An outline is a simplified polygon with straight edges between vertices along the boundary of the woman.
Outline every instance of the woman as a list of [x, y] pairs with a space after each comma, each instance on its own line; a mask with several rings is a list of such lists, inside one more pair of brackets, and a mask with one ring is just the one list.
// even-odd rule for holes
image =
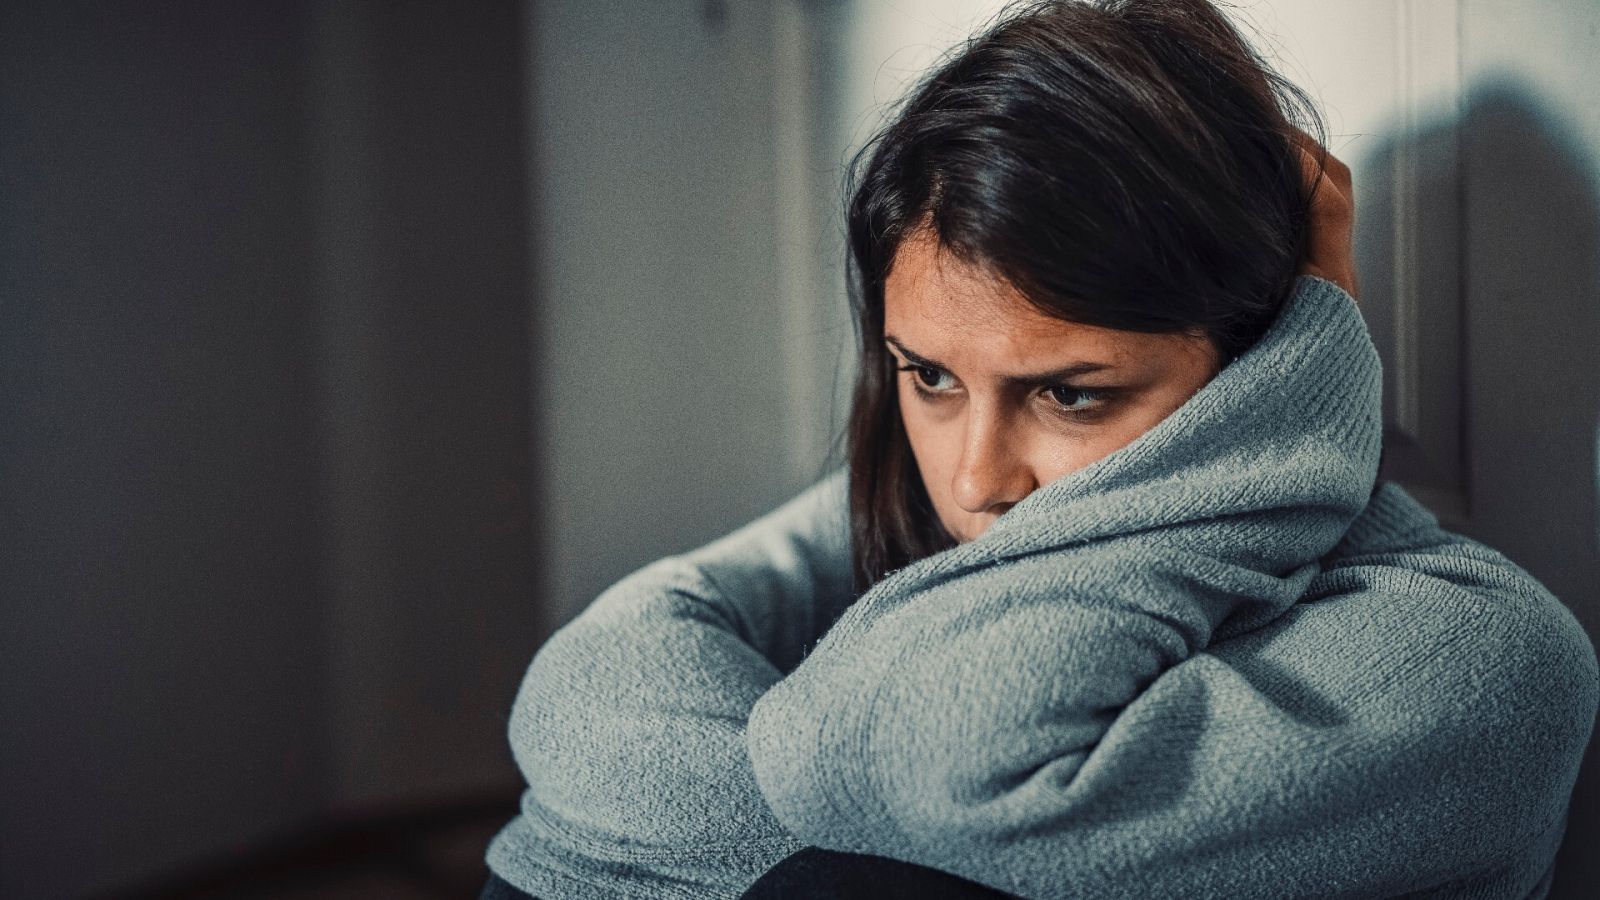
[[1348, 171], [1320, 149], [1316, 116], [1203, 0], [1131, 1], [1020, 6], [927, 77], [863, 155], [848, 213], [853, 299], [862, 348], [845, 466], [778, 510], [714, 543], [630, 573], [539, 649], [511, 718], [511, 744], [529, 784], [521, 814], [490, 844], [488, 897], [911, 897], [1543, 895], [1600, 692], [1593, 649], [1571, 615], [1531, 577], [1495, 551], [1447, 531], [1396, 486], [1376, 481], [1379, 423], [1377, 360], [1353, 303]]

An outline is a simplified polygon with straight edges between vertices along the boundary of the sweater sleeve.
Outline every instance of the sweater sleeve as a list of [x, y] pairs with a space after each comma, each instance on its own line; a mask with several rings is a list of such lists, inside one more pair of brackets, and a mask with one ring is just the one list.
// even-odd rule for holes
[[509, 734], [514, 757], [528, 784], [520, 814], [491, 844], [488, 863], [498, 874], [537, 897], [734, 898], [775, 862], [805, 846], [776, 822], [753, 780], [744, 740], [745, 721], [752, 703], [802, 657], [805, 648], [849, 601], [850, 567], [844, 471], [840, 469], [769, 514], [699, 549], [658, 560], [622, 578], [540, 646], [525, 675], [512, 711]]
[[[1137, 642], [1061, 643], [1049, 683], [1018, 681], [1017, 661], [1071, 635], [1040, 634], [1009, 648], [962, 641], [976, 630], [959, 623], [936, 624], [937, 634], [916, 634], [923, 619], [895, 619], [912, 651], [871, 672], [868, 708], [841, 709], [830, 695], [787, 697], [779, 707], [770, 691], [752, 714], [749, 737], [759, 781], [780, 821], [808, 844], [917, 862], [1028, 898], [1186, 896], [1536, 896], [1548, 879], [1571, 791], [1600, 699], [1595, 650], [1573, 615], [1525, 570], [1481, 543], [1441, 530], [1433, 516], [1395, 485], [1383, 484], [1288, 612], [1260, 627], [1216, 641], [1100, 708], [1082, 707], [1080, 682], [1103, 682], [1139, 663]], [[973, 700], [998, 684], [1004, 695], [1044, 696], [1028, 716], [996, 719]], [[778, 736], [801, 740], [804, 751], [776, 746]], [[779, 722], [779, 710], [804, 721]]]

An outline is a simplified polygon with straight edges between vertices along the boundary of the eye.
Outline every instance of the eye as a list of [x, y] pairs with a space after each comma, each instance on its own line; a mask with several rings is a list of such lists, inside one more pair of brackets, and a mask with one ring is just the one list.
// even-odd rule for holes
[[915, 365], [897, 366], [897, 371], [911, 372], [916, 380], [913, 386], [920, 391], [937, 393], [946, 389], [937, 386], [937, 381], [944, 375], [940, 370], [925, 366]]
[[1108, 404], [1111, 392], [1107, 390], [1081, 388], [1063, 384], [1058, 384], [1046, 388], [1044, 392], [1050, 399], [1052, 407], [1059, 413], [1075, 419], [1088, 419], [1103, 413]]

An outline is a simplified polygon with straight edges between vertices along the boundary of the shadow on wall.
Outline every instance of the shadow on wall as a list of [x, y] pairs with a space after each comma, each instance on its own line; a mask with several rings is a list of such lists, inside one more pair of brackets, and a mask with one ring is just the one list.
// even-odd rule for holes
[[[1385, 137], [1362, 158], [1363, 181], [1357, 184], [1357, 243], [1364, 311], [1385, 362], [1386, 477], [1430, 490], [1429, 497], [1464, 500], [1458, 510], [1438, 509], [1446, 525], [1500, 550], [1539, 579], [1573, 611], [1593, 640], [1600, 631], [1600, 531], [1597, 527], [1597, 495], [1600, 491], [1600, 368], [1595, 367], [1595, 342], [1600, 339], [1600, 189], [1595, 182], [1596, 154], [1530, 88], [1511, 78], [1490, 78], [1469, 87], [1459, 120], [1433, 122], [1408, 138]], [[1415, 160], [1417, 299], [1415, 327], [1423, 441], [1395, 426], [1396, 385], [1395, 244], [1397, 203], [1396, 163]], [[1600, 845], [1600, 756], [1592, 739], [1572, 802], [1551, 898], [1578, 896], [1600, 882], [1600, 860], [1577, 849]], [[1507, 777], [1515, 777], [1516, 761], [1507, 760]]]

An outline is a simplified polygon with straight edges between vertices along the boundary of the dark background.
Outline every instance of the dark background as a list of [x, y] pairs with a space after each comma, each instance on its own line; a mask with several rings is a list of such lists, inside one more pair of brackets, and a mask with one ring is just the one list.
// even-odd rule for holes
[[[33, 4], [0, 6], [0, 467], [4, 652], [0, 656], [0, 896], [46, 898], [146, 885], [152, 892], [204, 879], [209, 867], [266, 851], [288, 869], [302, 849], [336, 836], [344, 858], [358, 855], [377, 824], [407, 819], [409, 835], [512, 814], [518, 784], [502, 728], [517, 680], [539, 638], [536, 433], [530, 424], [530, 279], [522, 8], [509, 3], [318, 6], [304, 3]], [[422, 870], [421, 883], [460, 884]]]

